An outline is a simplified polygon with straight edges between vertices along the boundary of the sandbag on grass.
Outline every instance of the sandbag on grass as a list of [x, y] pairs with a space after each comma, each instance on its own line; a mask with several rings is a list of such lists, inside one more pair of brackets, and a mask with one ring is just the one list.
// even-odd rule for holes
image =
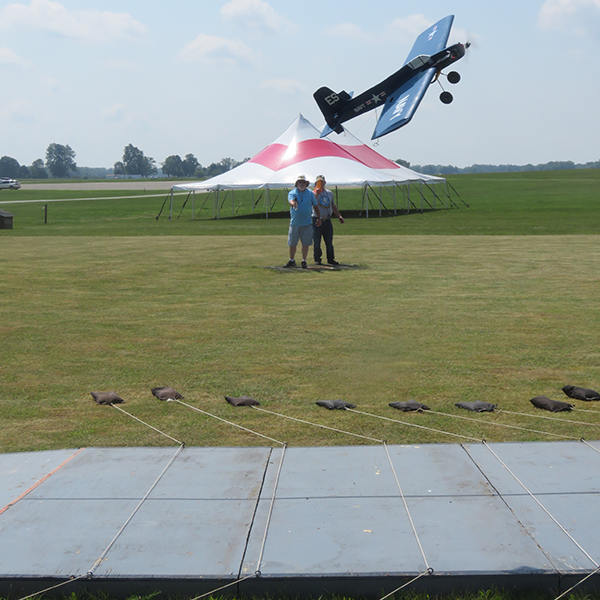
[[107, 392], [90, 392], [93, 398], [97, 404], [102, 405], [120, 404], [126, 402], [114, 391]]
[[160, 400], [181, 400], [185, 398], [173, 388], [169, 386], [165, 386], [163, 387], [156, 387], [151, 389], [152, 394]]
[[347, 408], [354, 408], [357, 406], [351, 403], [341, 400], [333, 400], [329, 401], [318, 401], [315, 403], [319, 406], [326, 408], [330, 410], [343, 410]]
[[553, 400], [545, 396], [537, 396], [529, 400], [535, 407], [553, 412], [567, 411], [571, 411], [574, 407], [574, 405], [565, 402]]
[[407, 401], [400, 401], [389, 403], [390, 407], [406, 412], [414, 412], [418, 411], [431, 410], [426, 405], [411, 399]]
[[244, 395], [243, 396], [237, 397], [225, 396], [226, 401], [233, 406], [257, 406], [261, 404], [258, 401], [248, 396]]
[[471, 411], [476, 412], [493, 412], [497, 405], [488, 402], [480, 401], [476, 401], [474, 402], [461, 402], [455, 403], [455, 406], [461, 408]]
[[575, 399], [586, 401], [600, 401], [600, 393], [590, 389], [578, 387], [578, 386], [567, 385], [562, 388], [562, 391], [569, 397]]

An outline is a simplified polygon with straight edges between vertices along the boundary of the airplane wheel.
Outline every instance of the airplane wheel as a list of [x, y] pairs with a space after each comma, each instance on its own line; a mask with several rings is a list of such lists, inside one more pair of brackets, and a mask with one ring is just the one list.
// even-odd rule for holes
[[452, 84], [456, 84], [460, 81], [461, 77], [459, 73], [455, 71], [451, 71], [453, 72], [448, 73], [447, 77], [448, 81]]
[[440, 98], [441, 102], [445, 104], [449, 104], [453, 101], [453, 97], [451, 93], [445, 91], [440, 94]]

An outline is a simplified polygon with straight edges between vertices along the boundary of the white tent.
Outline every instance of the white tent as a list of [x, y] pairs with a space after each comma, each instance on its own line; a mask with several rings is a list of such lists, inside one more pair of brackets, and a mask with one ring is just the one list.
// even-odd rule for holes
[[366, 198], [367, 189], [383, 186], [404, 186], [414, 183], [428, 184], [443, 183], [445, 179], [418, 173], [389, 160], [361, 142], [347, 130], [340, 135], [334, 133], [321, 140], [319, 131], [300, 114], [283, 134], [251, 159], [227, 172], [204, 181], [174, 185], [171, 191], [216, 192], [219, 207], [218, 194], [220, 190], [249, 190], [266, 189], [265, 211], [268, 217], [269, 208], [268, 189], [293, 189], [298, 174], [302, 174], [313, 183], [317, 175], [324, 174], [329, 187], [362, 187]]

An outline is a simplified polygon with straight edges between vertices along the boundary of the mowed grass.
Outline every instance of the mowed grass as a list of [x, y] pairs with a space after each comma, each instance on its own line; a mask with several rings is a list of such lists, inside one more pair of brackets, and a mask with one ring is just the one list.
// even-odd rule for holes
[[[161, 445], [174, 443], [111, 407], [95, 405], [89, 392], [115, 390], [126, 400], [125, 410], [189, 445], [212, 446], [272, 445], [268, 441], [174, 403], [160, 402], [149, 393], [152, 386], [172, 385], [184, 395], [188, 404], [294, 446], [369, 443], [364, 440], [256, 411], [228, 406], [222, 396], [247, 394], [259, 400], [264, 409], [396, 444], [465, 441], [446, 434], [350, 412], [331, 412], [316, 406], [314, 401], [339, 398], [355, 403], [361, 411], [461, 435], [490, 440], [559, 440], [545, 432], [597, 440], [600, 415], [578, 411], [555, 415], [556, 421], [541, 418], [528, 399], [539, 394], [566, 400], [560, 389], [565, 383], [600, 388], [598, 297], [600, 293], [600, 252], [597, 235], [518, 236], [460, 235], [337, 235], [335, 248], [340, 259], [364, 268], [337, 272], [279, 272], [267, 268], [288, 258], [284, 231], [275, 236], [1, 236], [2, 278], [0, 283], [2, 412], [0, 452], [87, 446]], [[503, 413], [475, 415], [454, 407], [456, 401], [491, 400], [502, 410], [527, 413], [526, 417]], [[412, 398], [424, 402], [440, 414], [405, 414], [387, 407], [389, 402]], [[595, 409], [597, 405], [574, 401], [580, 409]], [[499, 422], [542, 432], [500, 427]]]
[[[403, 211], [409, 199], [399, 187], [395, 191], [397, 214], [394, 218], [394, 198], [389, 187], [369, 191], [369, 219], [366, 219], [361, 190], [339, 189], [338, 203], [347, 220], [345, 225], [336, 227], [336, 236], [359, 235], [559, 235], [600, 233], [597, 205], [600, 185], [600, 169], [472, 175], [449, 176], [450, 206], [457, 205], [458, 209], [430, 211], [430, 207], [446, 206], [444, 186], [436, 185], [436, 199], [428, 188], [410, 185], [410, 214]], [[195, 199], [184, 194], [174, 196], [172, 221], [168, 220], [170, 201], [166, 202], [160, 220], [155, 220], [168, 194], [162, 190], [133, 192], [103, 191], [78, 192], [21, 190], [0, 192], [0, 209], [14, 213], [14, 230], [0, 232], [1, 237], [35, 236], [78, 236], [269, 235], [282, 235], [286, 231], [289, 212], [284, 191], [270, 191], [270, 218], [264, 219], [265, 203], [260, 191], [220, 194], [218, 205], [219, 221], [212, 218], [218, 212], [214, 195], [198, 194]], [[48, 224], [44, 223], [44, 204], [48, 204]], [[17, 200], [33, 201], [25, 203], [5, 203]], [[192, 206], [195, 206], [196, 219], [192, 220]], [[375, 195], [381, 193], [382, 207]], [[254, 216], [251, 210], [256, 202]], [[103, 198], [85, 200], [79, 198]]]

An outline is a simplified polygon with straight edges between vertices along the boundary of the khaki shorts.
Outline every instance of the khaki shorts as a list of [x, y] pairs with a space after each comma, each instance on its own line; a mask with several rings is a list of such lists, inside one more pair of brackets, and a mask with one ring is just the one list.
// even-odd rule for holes
[[313, 228], [312, 224], [304, 226], [294, 226], [290, 225], [288, 235], [288, 245], [293, 247], [297, 246], [300, 240], [303, 246], [311, 246], [313, 243]]

